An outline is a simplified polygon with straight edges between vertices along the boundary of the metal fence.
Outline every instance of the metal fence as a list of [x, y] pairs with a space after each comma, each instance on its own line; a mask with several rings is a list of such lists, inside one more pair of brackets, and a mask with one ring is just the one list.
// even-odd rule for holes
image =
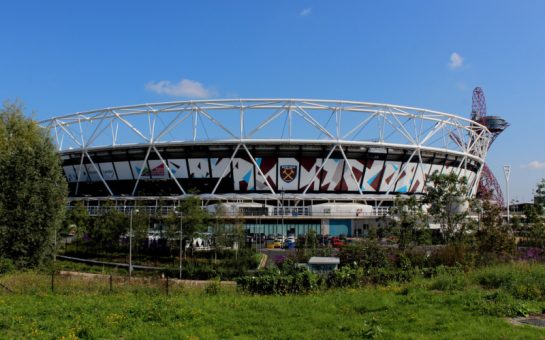
[[[389, 207], [373, 207], [373, 210], [369, 212], [360, 210], [352, 211], [336, 211], [326, 210], [318, 212], [311, 210], [311, 207], [307, 206], [299, 207], [296, 206], [292, 207], [275, 207], [271, 209], [247, 209], [241, 208], [236, 212], [227, 211], [222, 213], [222, 216], [231, 218], [238, 217], [285, 217], [289, 218], [294, 217], [305, 217], [326, 218], [330, 217], [337, 218], [351, 218], [380, 217], [388, 215]], [[86, 207], [90, 216], [97, 216], [110, 209], [114, 209], [125, 214], [129, 214], [131, 210], [137, 210], [152, 215], [161, 216], [165, 216], [172, 212], [174, 208], [167, 206], [118, 206], [110, 207], [90, 205]], [[67, 208], [71, 209], [74, 207], [70, 206]]]

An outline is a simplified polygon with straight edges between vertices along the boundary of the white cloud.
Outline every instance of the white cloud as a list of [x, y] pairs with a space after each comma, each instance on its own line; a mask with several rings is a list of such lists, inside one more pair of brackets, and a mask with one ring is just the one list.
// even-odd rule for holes
[[465, 91], [467, 89], [467, 85], [463, 82], [458, 82], [456, 85], [459, 91]]
[[308, 7], [310, 8], [306, 8], [304, 9], [300, 12], [300, 16], [309, 16], [307, 15], [311, 14], [312, 8]]
[[545, 162], [541, 162], [537, 160], [535, 160], [530, 162], [527, 164], [521, 166], [524, 168], [536, 170], [545, 169]]
[[150, 82], [146, 85], [146, 89], [159, 94], [163, 94], [175, 97], [194, 98], [200, 98], [198, 99], [214, 97], [217, 93], [213, 89], [207, 88], [200, 82], [188, 79], [182, 79], [177, 83], [173, 83], [167, 80], [163, 80], [156, 82]]
[[455, 69], [459, 68], [464, 65], [463, 64], [464, 60], [462, 56], [456, 52], [453, 52], [450, 56], [450, 60], [449, 64], [448, 64], [451, 69]]

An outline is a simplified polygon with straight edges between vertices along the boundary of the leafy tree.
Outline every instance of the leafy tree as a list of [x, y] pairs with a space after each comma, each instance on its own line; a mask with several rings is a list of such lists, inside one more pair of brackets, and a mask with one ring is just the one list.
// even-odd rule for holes
[[446, 243], [455, 242], [462, 242], [466, 236], [467, 226], [465, 222], [467, 215], [467, 210], [468, 200], [466, 196], [467, 187], [465, 178], [458, 178], [455, 173], [446, 174], [442, 174], [435, 172], [430, 178], [431, 185], [427, 186], [427, 192], [423, 202], [429, 204], [428, 212], [433, 218], [434, 222], [439, 223], [443, 237]]
[[514, 236], [508, 225], [503, 223], [501, 208], [497, 205], [492, 203], [487, 199], [479, 201], [481, 208], [481, 216], [478, 229], [476, 235], [477, 244], [479, 253], [482, 256], [487, 254], [510, 255], [515, 251], [516, 247]]
[[536, 188], [534, 195], [534, 204], [537, 204], [542, 206], [545, 205], [545, 180], [543, 177], [540, 182], [537, 183]]
[[534, 203], [530, 205], [525, 206], [524, 210], [525, 220], [525, 233], [527, 237], [530, 244], [544, 248], [545, 246], [545, 228], [543, 218], [543, 214], [544, 210], [542, 205]]
[[111, 202], [106, 202], [102, 207], [99, 214], [95, 219], [89, 231], [90, 240], [91, 244], [102, 249], [111, 250], [117, 248], [121, 236], [129, 231], [129, 217], [115, 209]]
[[217, 261], [217, 251], [219, 247], [227, 247], [232, 245], [229, 235], [229, 231], [226, 225], [225, 215], [226, 215], [224, 206], [220, 204], [217, 207], [216, 211], [213, 216], [212, 227], [213, 231], [213, 235], [214, 255], [215, 261]]
[[[133, 232], [133, 245], [137, 251], [142, 249], [148, 237], [150, 224], [150, 215], [145, 211], [140, 210], [138, 211], [134, 211], [133, 214], [132, 228]], [[130, 220], [129, 222], [128, 228], [130, 228]]]
[[422, 202], [412, 196], [408, 198], [403, 198], [399, 197], [395, 199], [394, 206], [390, 209], [389, 213], [393, 219], [395, 228], [398, 229], [397, 234], [399, 238], [399, 249], [404, 250], [419, 244], [430, 244], [430, 235], [429, 224], [427, 220], [427, 216], [424, 212]]
[[165, 236], [167, 240], [167, 245], [169, 249], [171, 256], [175, 254], [175, 250], [179, 252], [180, 243], [179, 240], [180, 236], [179, 231], [180, 233], [180, 222], [184, 222], [180, 220], [180, 216], [177, 214], [175, 209], [173, 209], [163, 218], [163, 222], [165, 229]]
[[82, 201], [78, 201], [67, 211], [64, 225], [65, 227], [64, 233], [69, 233], [74, 228], [75, 235], [78, 239], [84, 236], [90, 222], [90, 217], [87, 209]]
[[56, 235], [62, 224], [66, 201], [67, 185], [63, 175], [59, 157], [47, 131], [30, 119], [24, 117], [22, 105], [7, 103], [0, 110], [0, 256], [11, 259], [20, 266], [36, 266], [47, 260], [54, 250], [54, 243]]
[[91, 220], [86, 207], [81, 201], [78, 201], [67, 211], [64, 223], [64, 227], [63, 234], [71, 234], [75, 236], [76, 253], [78, 251], [80, 239], [82, 239], [88, 230]]
[[197, 195], [192, 195], [186, 199], [181, 202], [181, 208], [183, 216], [183, 234], [185, 238], [186, 234], [189, 239], [193, 239], [197, 233], [204, 231], [207, 227], [209, 222], [210, 217], [207, 211], [202, 209], [201, 204], [201, 199]]

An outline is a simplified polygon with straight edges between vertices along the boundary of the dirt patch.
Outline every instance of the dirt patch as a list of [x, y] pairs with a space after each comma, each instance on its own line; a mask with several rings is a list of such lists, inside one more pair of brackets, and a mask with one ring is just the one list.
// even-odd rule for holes
[[[67, 271], [61, 271], [58, 273], [62, 276], [71, 277], [77, 277], [85, 279], [83, 280], [100, 279], [108, 279], [111, 275], [98, 274], [81, 272]], [[200, 286], [204, 287], [208, 285], [218, 281], [198, 280], [182, 280], [171, 278], [169, 278], [169, 281], [174, 284], [180, 284], [186, 286]], [[138, 277], [132, 277], [131, 280], [135, 282], [144, 282], [159, 281], [159, 280], [163, 281], [166, 279], [161, 279]], [[219, 284], [223, 286], [236, 286], [236, 282], [232, 281], [220, 281]], [[118, 281], [129, 281], [128, 277], [122, 276], [112, 276], [113, 280]]]
[[541, 314], [537, 315], [531, 315], [527, 317], [523, 317], [509, 318], [508, 321], [513, 324], [516, 325], [529, 325], [541, 328], [545, 328], [545, 315]]

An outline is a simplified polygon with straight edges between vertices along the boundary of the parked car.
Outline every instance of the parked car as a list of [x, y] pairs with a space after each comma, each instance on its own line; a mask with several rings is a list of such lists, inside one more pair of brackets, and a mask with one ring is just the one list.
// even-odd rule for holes
[[331, 239], [331, 243], [334, 248], [338, 248], [344, 246], [345, 244], [345, 242], [341, 239], [338, 237], [332, 237]]
[[288, 249], [294, 249], [296, 244], [296, 242], [295, 237], [289, 237], [284, 241], [283, 246], [283, 248]]
[[283, 245], [282, 239], [278, 239], [278, 238], [274, 240], [274, 248], [282, 248], [282, 243]]
[[274, 249], [275, 247], [275, 240], [271, 239], [267, 239], [265, 242], [265, 247], [268, 249]]

